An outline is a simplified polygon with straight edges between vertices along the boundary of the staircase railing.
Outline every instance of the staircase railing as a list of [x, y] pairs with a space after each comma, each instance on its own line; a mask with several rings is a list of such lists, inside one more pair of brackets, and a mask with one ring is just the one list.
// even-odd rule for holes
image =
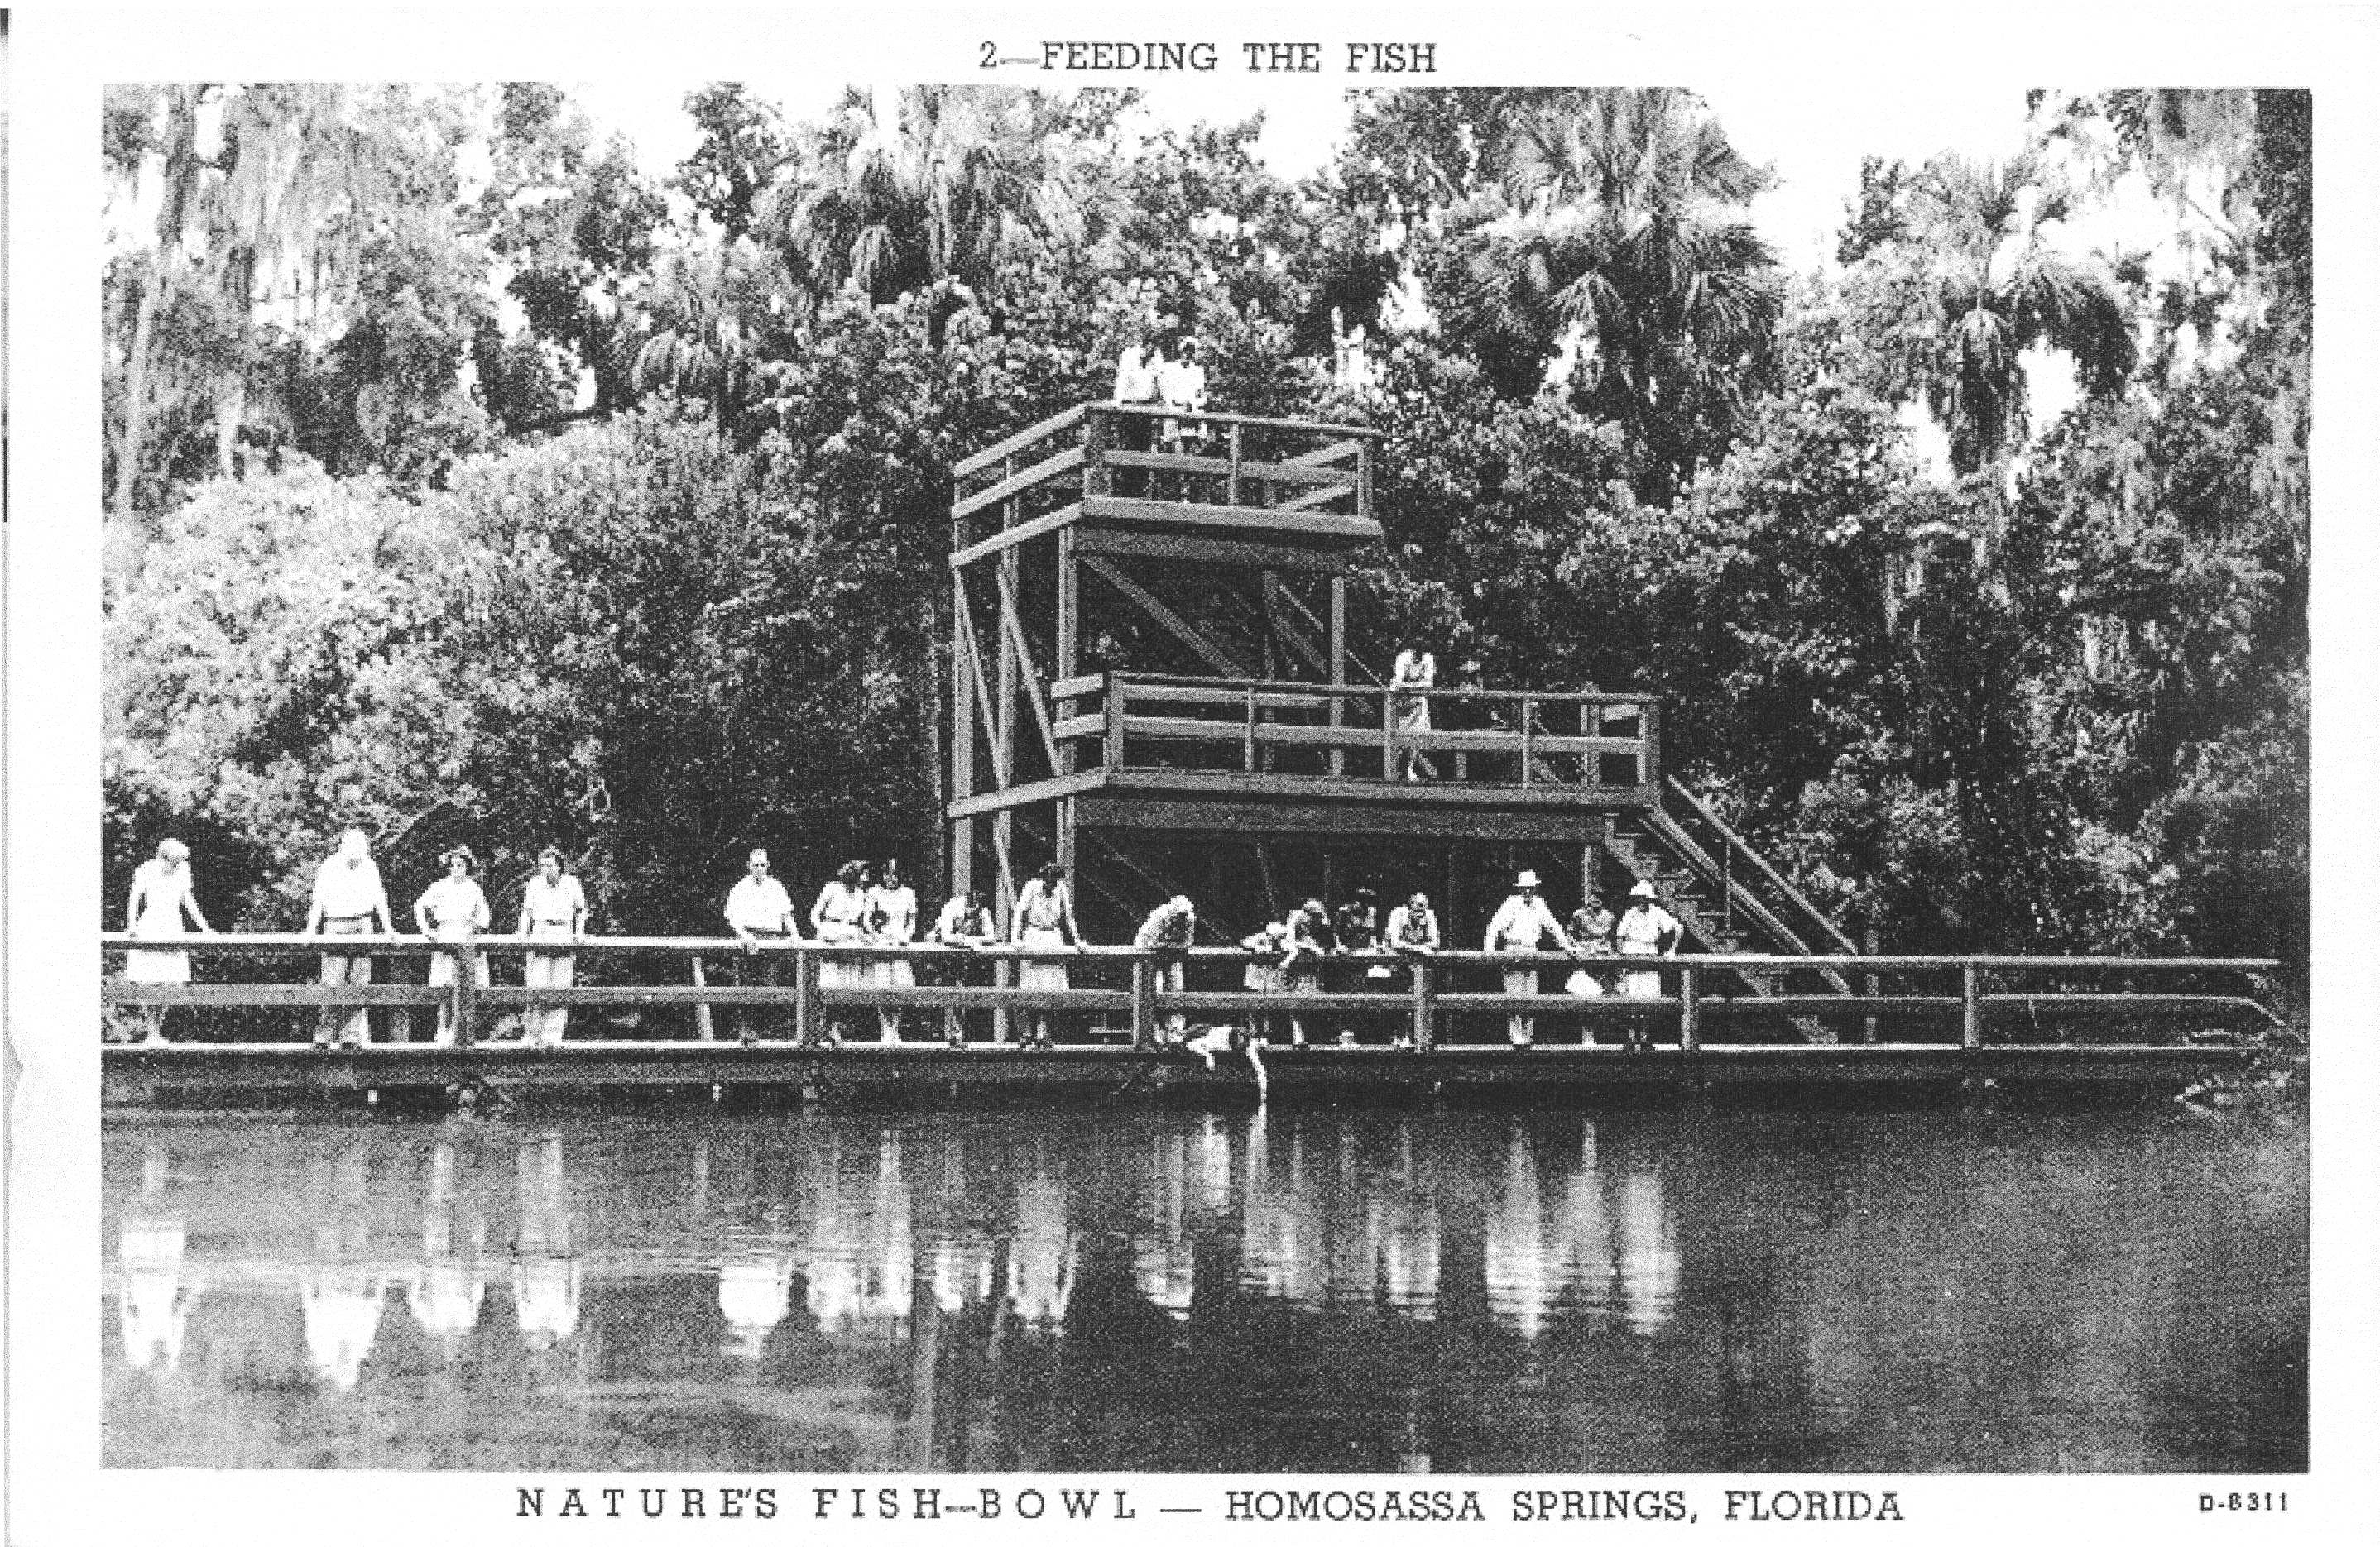
[[[1673, 775], [1665, 780], [1667, 793], [1717, 841], [1726, 860], [1710, 869], [1710, 878], [1726, 886], [1733, 901], [1755, 906], [1783, 937], [1798, 945], [1803, 954], [1859, 955], [1859, 948], [1796, 887]], [[1739, 875], [1738, 866], [1767, 884], [1767, 898], [1759, 898]], [[1663, 813], [1684, 835], [1687, 826], [1668, 810], [1665, 801]], [[1788, 913], [1801, 927], [1790, 926], [1778, 915]], [[1701, 863], [1711, 866], [1710, 855], [1704, 852]]]

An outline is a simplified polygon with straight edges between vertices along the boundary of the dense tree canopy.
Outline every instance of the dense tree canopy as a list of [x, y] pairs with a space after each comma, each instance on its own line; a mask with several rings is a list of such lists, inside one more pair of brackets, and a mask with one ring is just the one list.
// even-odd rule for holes
[[[1250, 125], [1139, 129], [1129, 96], [921, 89], [855, 94], [807, 123], [724, 85], [687, 96], [701, 144], [662, 186], [558, 91], [178, 86], [112, 91], [104, 141], [118, 212], [108, 263], [107, 840], [112, 893], [165, 831], [193, 841], [211, 913], [249, 925], [293, 921], [310, 863], [344, 822], [374, 830], [400, 887], [457, 838], [495, 857], [498, 908], [543, 842], [575, 855], [610, 927], [705, 928], [742, 845], [769, 842], [803, 878], [851, 852], [893, 852], [935, 874], [948, 651], [948, 468], [969, 451], [1105, 389], [1118, 344], [1150, 328], [1200, 335], [1219, 406], [1370, 422], [1385, 433], [1376, 491], [1387, 540], [1363, 557], [1352, 606], [1360, 655], [1421, 638], [1512, 684], [1653, 688], [1670, 696], [1668, 763], [1785, 861], [1839, 922], [1909, 948], [2117, 946], [2305, 952], [2310, 127], [2301, 93], [2128, 93], [2031, 103], [2029, 148], [1998, 164], [1870, 163], [1828, 272], [1788, 276], [1743, 212], [1769, 174], [1687, 92], [1623, 91], [1386, 92], [1361, 103], [1335, 164], [1297, 185], [1263, 168]], [[2173, 204], [2179, 261], [2079, 248], [2073, 219], [2134, 186]], [[2082, 392], [2055, 422], [2035, 422], [2023, 360], [2067, 359]], [[1948, 472], [1925, 465], [1912, 417], [1948, 437]]]

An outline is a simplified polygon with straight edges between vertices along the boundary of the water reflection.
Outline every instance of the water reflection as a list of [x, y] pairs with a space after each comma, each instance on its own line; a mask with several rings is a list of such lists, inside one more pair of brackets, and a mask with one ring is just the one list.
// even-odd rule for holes
[[[2048, 1124], [2013, 1142], [1930, 1113], [1758, 1118], [1718, 1134], [1676, 1115], [1255, 1113], [575, 1118], [552, 1122], [125, 1123], [108, 1129], [109, 1464], [255, 1465], [289, 1421], [325, 1436], [318, 1465], [1565, 1470], [1634, 1467], [2280, 1466], [2303, 1454], [2303, 1176], [2293, 1133], [2246, 1145], [2119, 1118], [2098, 1135]], [[2011, 1284], [2092, 1283], [2123, 1298], [2120, 1323], [2100, 1304], [2010, 1304]], [[2077, 1384], [2044, 1405], [2039, 1383], [2062, 1373]], [[1958, 1190], [1897, 1183], [1931, 1175], [1963, 1178]]]

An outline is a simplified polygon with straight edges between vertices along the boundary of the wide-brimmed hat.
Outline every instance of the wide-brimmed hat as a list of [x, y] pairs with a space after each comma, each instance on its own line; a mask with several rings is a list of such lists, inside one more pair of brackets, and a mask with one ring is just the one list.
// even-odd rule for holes
[[1524, 869], [1517, 875], [1514, 884], [1516, 888], [1535, 888], [1540, 885], [1539, 877], [1533, 869]]
[[1628, 896], [1632, 899], [1658, 900], [1658, 890], [1649, 880], [1639, 880], [1631, 889]]

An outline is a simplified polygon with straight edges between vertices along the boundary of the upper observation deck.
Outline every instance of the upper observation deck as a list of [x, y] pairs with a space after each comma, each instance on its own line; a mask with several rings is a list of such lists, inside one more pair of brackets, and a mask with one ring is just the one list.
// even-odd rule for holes
[[1371, 474], [1378, 431], [1362, 427], [1098, 402], [1070, 408], [958, 463], [954, 468], [953, 565], [961, 568], [1042, 536], [1071, 528], [1080, 552], [1284, 569], [1340, 570], [1349, 551], [1381, 537], [1371, 505]]

